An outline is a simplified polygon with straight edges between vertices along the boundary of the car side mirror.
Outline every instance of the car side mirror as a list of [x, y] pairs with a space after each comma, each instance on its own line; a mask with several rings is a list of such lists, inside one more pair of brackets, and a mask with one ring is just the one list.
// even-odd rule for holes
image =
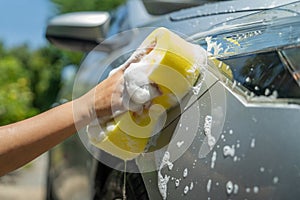
[[69, 13], [57, 16], [51, 19], [48, 23], [46, 31], [46, 37], [51, 43], [60, 48], [71, 50], [82, 51], [89, 51], [91, 50], [105, 39], [107, 33], [109, 28], [110, 16], [108, 12], [102, 12], [79, 12]]

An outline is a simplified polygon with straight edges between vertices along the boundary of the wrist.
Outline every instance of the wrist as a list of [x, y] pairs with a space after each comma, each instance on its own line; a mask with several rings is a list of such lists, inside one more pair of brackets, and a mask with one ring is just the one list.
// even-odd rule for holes
[[94, 96], [93, 94], [93, 90], [90, 91], [77, 99], [73, 100], [72, 106], [73, 114], [74, 121], [77, 129], [80, 129], [88, 124], [96, 118], [96, 116], [94, 110], [94, 105], [93, 100]]

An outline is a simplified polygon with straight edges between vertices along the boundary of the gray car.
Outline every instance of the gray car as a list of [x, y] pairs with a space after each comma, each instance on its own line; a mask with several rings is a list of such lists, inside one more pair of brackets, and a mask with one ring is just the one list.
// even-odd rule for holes
[[[184, 35], [190, 41], [201, 46], [209, 52], [208, 66], [202, 72], [202, 78], [196, 84], [195, 90], [184, 98], [180, 112], [175, 108], [169, 112], [169, 119], [159, 136], [156, 146], [149, 150], [150, 154], [140, 156], [126, 164], [141, 173], [127, 172], [126, 177], [126, 199], [300, 199], [300, 155], [299, 135], [300, 125], [300, 80], [300, 1], [251, 1], [229, 1], [213, 2], [189, 1], [189, 4], [172, 3], [168, 6], [156, 6], [168, 1], [136, 1], [132, 0], [112, 14], [94, 13], [106, 17], [105, 21], [93, 26], [86, 26], [85, 35], [73, 30], [83, 25], [79, 22], [70, 29], [64, 16], [59, 16], [48, 23], [47, 38], [60, 47], [90, 52], [81, 67], [82, 72], [75, 85], [84, 85], [86, 90], [105, 77], [109, 71], [116, 67], [128, 57], [127, 53], [145, 37], [144, 32], [134, 35], [130, 29], [140, 27], [142, 31], [162, 26]], [[123, 162], [88, 144], [80, 133], [51, 151], [48, 181], [48, 199], [123, 199], [122, 189], [124, 184]], [[110, 63], [103, 73], [104, 77], [94, 77], [95, 71], [104, 63]], [[142, 22], [137, 20], [137, 14], [143, 18]], [[92, 13], [74, 13], [82, 16]], [[99, 162], [108, 159], [110, 164]], [[94, 49], [102, 40], [103, 44]], [[116, 59], [116, 54], [121, 55]]]

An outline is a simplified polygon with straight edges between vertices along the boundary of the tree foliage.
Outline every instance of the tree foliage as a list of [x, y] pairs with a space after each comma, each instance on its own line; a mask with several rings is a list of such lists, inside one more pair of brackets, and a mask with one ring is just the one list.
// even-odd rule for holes
[[58, 13], [63, 13], [81, 11], [93, 11], [97, 10], [102, 11], [108, 11], [115, 8], [121, 4], [125, 2], [125, 0], [87, 0], [83, 2], [79, 2], [78, 0], [51, 0], [51, 1], [56, 7], [58, 11]]
[[[0, 121], [0, 125], [3, 125], [24, 119], [49, 109], [53, 103], [57, 100], [57, 95], [61, 88], [61, 73], [63, 68], [70, 65], [79, 66], [81, 60], [83, 55], [82, 53], [61, 50], [50, 44], [35, 50], [30, 49], [27, 45], [22, 45], [12, 48], [7, 48], [0, 42]], [[124, 2], [124, 0], [87, 0], [83, 3], [76, 0], [50, 0], [56, 7], [57, 14], [76, 11], [80, 11], [109, 10], [114, 8]]]
[[46, 46], [36, 50], [31, 50], [25, 44], [11, 49], [5, 48], [1, 43], [0, 48], [0, 71], [1, 69], [0, 78], [0, 124], [2, 125], [21, 120], [27, 118], [40, 112], [49, 109], [55, 100], [61, 84], [61, 76], [60, 74], [63, 67], [71, 62], [65, 54], [52, 46]]

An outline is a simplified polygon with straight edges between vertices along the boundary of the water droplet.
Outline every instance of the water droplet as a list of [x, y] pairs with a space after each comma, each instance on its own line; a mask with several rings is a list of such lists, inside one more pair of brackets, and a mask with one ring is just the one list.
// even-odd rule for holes
[[214, 168], [217, 155], [216, 151], [214, 151], [211, 159], [211, 168], [213, 169]]
[[251, 191], [251, 189], [247, 187], [246, 190], [245, 188], [246, 193], [250, 193]]
[[265, 168], [264, 167], [260, 167], [260, 172], [264, 172], [265, 170]]
[[229, 81], [229, 80], [230, 79], [226, 78], [225, 84], [228, 85]]
[[276, 176], [274, 177], [273, 178], [273, 183], [276, 184], [279, 182], [279, 178]]
[[180, 181], [181, 180], [177, 179], [176, 178], [175, 183], [176, 188], [180, 185]]
[[256, 195], [259, 191], [259, 187], [258, 186], [255, 186], [253, 187], [253, 191]]
[[228, 195], [232, 194], [233, 190], [233, 183], [230, 181], [229, 180], [226, 184], [226, 191]]
[[248, 83], [252, 82], [251, 81], [251, 78], [249, 77], [248, 77], [244, 80]]
[[194, 183], [192, 181], [190, 184], [189, 190], [192, 190], [194, 186]]
[[234, 186], [233, 191], [233, 193], [236, 194], [238, 193], [239, 187], [237, 184], [234, 184], [233, 188]]
[[186, 167], [183, 172], [183, 177], [186, 178], [188, 174], [188, 169]]
[[212, 136], [210, 135], [208, 138], [208, 145], [210, 148], [211, 149], [212, 149], [216, 142], [216, 139]]
[[223, 63], [223, 62], [220, 61], [218, 67], [219, 68], [221, 68]]
[[184, 141], [178, 141], [177, 143], [177, 147], [180, 148], [184, 143]]
[[229, 134], [233, 134], [233, 130], [231, 130], [233, 129], [229, 130]]
[[238, 157], [236, 156], [234, 156], [233, 160], [234, 162], [238, 161]]
[[208, 194], [211, 190], [211, 187], [212, 181], [210, 178], [207, 183], [207, 187], [206, 187]]
[[185, 186], [184, 190], [184, 194], [187, 194], [189, 190], [189, 187], [187, 186]]
[[271, 95], [270, 94], [271, 92], [270, 91], [267, 87], [265, 90], [265, 96]]
[[258, 120], [253, 116], [252, 119], [254, 123], [257, 123]]
[[232, 85], [232, 89], [234, 89], [236, 86], [237, 82], [234, 80]]
[[254, 137], [251, 141], [250, 147], [253, 148], [255, 147], [255, 139]]

